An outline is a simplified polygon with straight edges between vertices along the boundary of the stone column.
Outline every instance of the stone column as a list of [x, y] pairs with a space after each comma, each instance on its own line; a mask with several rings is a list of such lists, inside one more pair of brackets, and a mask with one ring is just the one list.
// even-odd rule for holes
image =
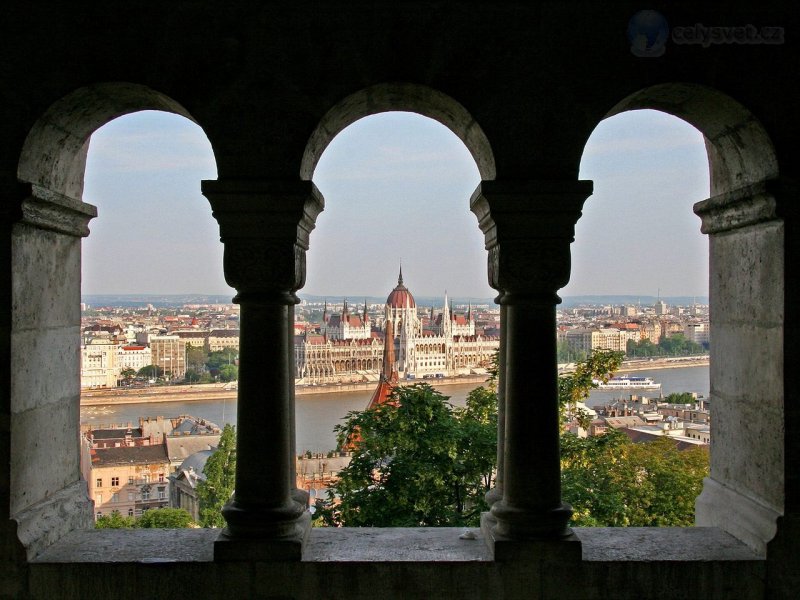
[[8, 339], [9, 360], [6, 380], [10, 386], [9, 414], [0, 416], [0, 441], [14, 450], [9, 463], [0, 469], [0, 497], [5, 497], [8, 516], [16, 522], [16, 535], [28, 560], [72, 530], [88, 527], [92, 524], [92, 511], [85, 482], [81, 476], [77, 434], [80, 420], [80, 299], [81, 239], [89, 234], [88, 222], [98, 214], [95, 207], [38, 185], [22, 184], [3, 189], [6, 234], [11, 234], [6, 249], [11, 280], [2, 292], [10, 311], [10, 321], [2, 324], [4, 339]]
[[710, 375], [712, 416], [711, 459], [710, 473], [696, 502], [696, 525], [721, 528], [746, 543], [760, 555], [768, 555], [767, 546], [777, 532], [780, 519], [800, 514], [800, 476], [787, 465], [796, 465], [800, 452], [800, 412], [793, 372], [800, 358], [795, 341], [800, 322], [796, 300], [800, 285], [797, 269], [798, 186], [787, 179], [774, 179], [738, 188], [695, 204], [694, 211], [702, 218], [702, 231], [709, 235], [711, 339], [710, 350]]
[[238, 291], [234, 301], [240, 305], [240, 344], [237, 422], [237, 467], [235, 495], [222, 511], [228, 525], [215, 546], [215, 558], [219, 560], [299, 560], [310, 525], [310, 516], [294, 489], [294, 464], [293, 349], [290, 343], [289, 321], [297, 299], [294, 292], [303, 286], [305, 277], [305, 254], [316, 217], [323, 208], [322, 196], [311, 182], [262, 180], [232, 181], [203, 181], [203, 190], [220, 225], [221, 239], [225, 246], [224, 269], [226, 281]]
[[591, 181], [485, 181], [472, 197], [471, 206], [486, 237], [486, 247], [489, 252], [489, 283], [502, 294], [500, 301], [506, 312], [506, 323], [502, 332], [505, 357], [502, 373], [505, 379], [505, 413], [504, 417], [502, 499], [492, 504], [491, 515], [497, 523], [484, 519], [484, 531], [497, 559], [506, 559], [518, 555], [519, 541], [573, 539], [567, 525], [572, 509], [561, 501], [557, 377], [555, 305], [561, 301], [555, 292], [568, 282], [570, 269], [570, 244], [574, 238], [574, 226], [581, 213], [582, 204], [591, 192]]

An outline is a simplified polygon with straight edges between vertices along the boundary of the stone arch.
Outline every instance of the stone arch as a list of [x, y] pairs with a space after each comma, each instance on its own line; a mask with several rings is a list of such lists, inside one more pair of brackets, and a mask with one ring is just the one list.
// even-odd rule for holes
[[629, 110], [652, 109], [668, 113], [691, 124], [703, 134], [709, 161], [712, 196], [726, 193], [738, 188], [778, 176], [778, 163], [773, 144], [763, 126], [754, 115], [738, 102], [726, 94], [706, 86], [688, 83], [665, 83], [645, 88], [631, 94], [611, 108], [604, 119]]
[[[11, 310], [19, 335], [13, 335], [10, 350], [12, 361], [25, 361], [29, 372], [41, 376], [40, 391], [33, 403], [28, 390], [33, 384], [28, 374], [21, 369], [11, 371], [11, 432], [19, 439], [25, 438], [25, 431], [59, 431], [37, 441], [36, 450], [19, 453], [26, 459], [13, 462], [10, 469], [10, 513], [17, 522], [18, 537], [30, 558], [66, 532], [90, 526], [92, 514], [75, 449], [80, 396], [78, 339], [73, 336], [80, 324], [78, 309], [80, 298], [81, 238], [89, 234], [88, 221], [96, 215], [95, 207], [82, 202], [85, 169], [90, 137], [95, 130], [117, 117], [149, 108], [192, 118], [185, 109], [166, 95], [141, 85], [119, 82], [98, 84], [77, 89], [49, 106], [32, 126], [22, 146], [17, 164], [17, 178], [30, 187], [22, 203], [22, 218], [13, 230], [12, 286], [18, 298], [36, 299], [26, 307], [14, 302]], [[44, 518], [55, 524], [51, 532], [44, 532], [38, 525]], [[65, 457], [61, 464], [50, 460], [52, 456]]]
[[123, 82], [109, 82], [89, 86], [78, 89], [52, 104], [33, 126], [26, 139], [21, 152], [18, 168], [18, 179], [78, 200], [82, 197], [84, 172], [90, 137], [93, 132], [114, 119], [124, 115], [145, 110], [157, 110], [177, 114], [196, 122], [186, 109], [177, 102], [162, 93], [142, 85]]
[[[694, 211], [702, 220], [702, 232], [709, 234], [711, 327], [712, 333], [710, 378], [713, 411], [710, 473], [696, 502], [696, 525], [717, 527], [735, 536], [762, 556], [777, 530], [778, 519], [785, 509], [784, 474], [784, 435], [789, 436], [788, 424], [783, 421], [784, 383], [783, 333], [786, 321], [784, 295], [786, 282], [783, 215], [780, 206], [790, 199], [779, 177], [779, 161], [769, 134], [754, 114], [733, 98], [713, 88], [689, 83], [663, 83], [634, 92], [612, 107], [606, 118], [629, 110], [650, 109], [665, 112], [690, 124], [703, 134], [709, 166], [710, 198], [694, 204]], [[755, 436], [752, 431], [771, 432]]]
[[315, 169], [324, 151], [336, 135], [357, 120], [370, 115], [392, 111], [414, 112], [435, 120], [447, 127], [462, 140], [474, 159], [483, 181], [494, 179], [496, 174], [495, 159], [488, 139], [480, 126], [463, 105], [451, 97], [430, 87], [412, 83], [382, 83], [361, 90], [343, 99], [324, 115], [307, 142], [300, 169], [300, 177], [304, 180], [311, 180]]

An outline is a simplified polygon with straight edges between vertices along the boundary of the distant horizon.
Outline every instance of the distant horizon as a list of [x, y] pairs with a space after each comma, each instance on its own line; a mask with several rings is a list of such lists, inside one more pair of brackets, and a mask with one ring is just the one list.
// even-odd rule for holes
[[[561, 305], [580, 303], [590, 303], [592, 299], [597, 304], [637, 304], [652, 305], [660, 299], [668, 303], [686, 305], [690, 299], [694, 299], [695, 303], [707, 305], [709, 300], [708, 296], [685, 294], [662, 296], [647, 294], [579, 294], [561, 296], [562, 301]], [[133, 293], [129, 294], [83, 294], [80, 301], [86, 304], [95, 303], [99, 300], [109, 301], [115, 299], [131, 303], [135, 302], [144, 304], [158, 302], [183, 300], [181, 304], [196, 304], [203, 300], [211, 304], [230, 304], [233, 297], [225, 294], [192, 294], [186, 293], [166, 294]], [[385, 297], [389, 294], [345, 295], [329, 295], [307, 294], [300, 292], [297, 296], [308, 302], [318, 303], [327, 301], [332, 304], [342, 303], [346, 299], [351, 305], [362, 305], [365, 300], [370, 304], [379, 304], [385, 302]], [[447, 295], [450, 301], [461, 304], [469, 302], [494, 305], [494, 297], [454, 296]], [[435, 302], [443, 300], [444, 296], [415, 296], [418, 305], [436, 306]]]

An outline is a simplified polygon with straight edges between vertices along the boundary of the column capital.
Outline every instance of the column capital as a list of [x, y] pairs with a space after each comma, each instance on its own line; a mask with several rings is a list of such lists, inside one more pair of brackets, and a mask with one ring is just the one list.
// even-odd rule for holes
[[715, 234], [763, 223], [798, 216], [797, 198], [800, 191], [797, 183], [787, 178], [777, 178], [761, 181], [734, 189], [728, 192], [711, 197], [695, 204], [693, 210], [702, 220], [701, 232], [708, 234]]
[[574, 239], [574, 226], [581, 215], [583, 204], [592, 191], [592, 181], [538, 180], [515, 180], [511, 181], [483, 181], [472, 195], [470, 206], [485, 236], [485, 246], [488, 252], [489, 282], [492, 287], [505, 292], [504, 301], [508, 303], [523, 296], [535, 303], [554, 303], [560, 301], [554, 292], [568, 283], [570, 268], [570, 244]]
[[16, 197], [11, 202], [18, 201], [18, 209], [14, 210], [15, 222], [23, 223], [40, 229], [48, 230], [76, 237], [86, 237], [90, 233], [88, 225], [89, 221], [97, 216], [97, 208], [92, 205], [56, 192], [35, 184], [21, 183], [12, 192]]
[[224, 269], [226, 281], [238, 291], [235, 301], [241, 301], [246, 298], [292, 303], [296, 302], [294, 292], [305, 284], [305, 253], [308, 248], [310, 232], [314, 229], [316, 218], [324, 207], [323, 196], [311, 181], [291, 180], [207, 180], [202, 182], [202, 191], [212, 206], [213, 215], [220, 225], [220, 238], [224, 245]]

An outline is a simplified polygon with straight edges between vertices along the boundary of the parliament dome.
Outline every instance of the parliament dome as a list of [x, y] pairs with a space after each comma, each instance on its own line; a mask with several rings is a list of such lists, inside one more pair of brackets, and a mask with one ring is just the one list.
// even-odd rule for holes
[[416, 306], [414, 298], [410, 291], [403, 285], [402, 267], [399, 274], [397, 286], [392, 290], [387, 299], [386, 303], [389, 308], [416, 308]]

